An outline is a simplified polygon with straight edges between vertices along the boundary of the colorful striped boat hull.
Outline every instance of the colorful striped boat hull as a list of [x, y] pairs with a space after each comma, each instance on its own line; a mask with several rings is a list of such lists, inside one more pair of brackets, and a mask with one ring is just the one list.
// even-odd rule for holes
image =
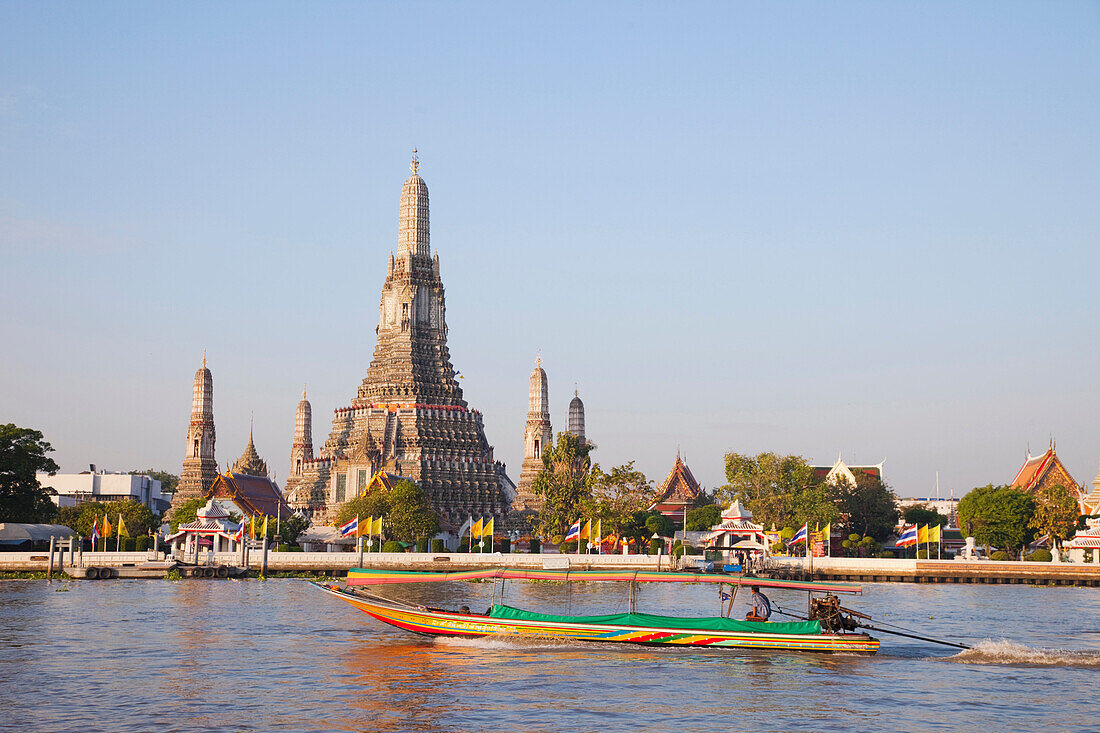
[[675, 628], [675, 618], [668, 618], [669, 627], [626, 626], [575, 622], [553, 622], [491, 617], [486, 615], [456, 613], [423, 608], [409, 607], [379, 599], [365, 598], [335, 587], [313, 583], [316, 587], [348, 603], [381, 622], [414, 633], [435, 636], [472, 637], [523, 635], [594, 642], [742, 649], [755, 649], [833, 653], [875, 654], [879, 646], [879, 640], [862, 633], [787, 634], [767, 633], [768, 624], [762, 623], [760, 632], [726, 632]]

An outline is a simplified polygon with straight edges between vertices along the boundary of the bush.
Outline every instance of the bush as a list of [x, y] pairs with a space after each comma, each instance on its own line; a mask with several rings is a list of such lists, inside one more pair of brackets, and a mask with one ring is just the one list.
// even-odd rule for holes
[[511, 549], [510, 538], [504, 537], [499, 543], [499, 548], [498, 548], [501, 553], [510, 553]]
[[659, 551], [663, 546], [664, 543], [660, 540], [655, 540], [651, 539], [649, 542], [649, 548], [648, 555], [657, 555]]
[[535, 554], [541, 553], [541, 540], [537, 537], [532, 537], [530, 540], [530, 553]]
[[147, 551], [150, 547], [151, 542], [151, 538], [143, 535], [135, 538], [135, 551]]
[[895, 557], [895, 552], [887, 550], [878, 553], [878, 557], [884, 559], [891, 559]]
[[1052, 553], [1046, 549], [1039, 549], [1027, 555], [1027, 561], [1038, 562], [1052, 562]]
[[395, 540], [391, 540], [384, 543], [381, 551], [385, 553], [397, 553], [404, 552], [404, 546], [399, 542]]
[[429, 542], [428, 538], [421, 538], [416, 541], [416, 552], [420, 553], [424, 553], [428, 552], [428, 544]]
[[561, 542], [559, 545], [559, 551], [564, 554], [571, 554], [577, 551], [578, 542], [571, 540], [569, 541]]
[[929, 554], [927, 549], [920, 549], [917, 553], [917, 559], [929, 559]]
[[854, 533], [848, 535], [847, 540], [853, 543], [859, 543], [862, 539], [861, 535]]
[[284, 543], [276, 544], [276, 551], [281, 552], [286, 552], [290, 551], [290, 546]]
[[438, 539], [432, 539], [431, 544], [431, 549], [432, 553], [443, 553], [446, 551], [445, 548], [444, 540], [436, 538]]
[[1008, 555], [1005, 551], [1001, 550], [997, 550], [990, 555], [990, 559], [994, 561], [1005, 561], [1009, 560]]

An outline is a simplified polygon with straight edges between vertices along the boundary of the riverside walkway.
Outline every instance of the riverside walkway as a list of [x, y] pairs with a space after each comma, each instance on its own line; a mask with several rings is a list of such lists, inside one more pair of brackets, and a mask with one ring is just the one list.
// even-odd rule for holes
[[763, 574], [772, 577], [863, 582], [962, 583], [1068, 585], [1100, 587], [1100, 564], [1042, 562], [925, 560], [818, 557], [812, 558], [812, 570], [809, 559], [797, 557], [769, 557]]

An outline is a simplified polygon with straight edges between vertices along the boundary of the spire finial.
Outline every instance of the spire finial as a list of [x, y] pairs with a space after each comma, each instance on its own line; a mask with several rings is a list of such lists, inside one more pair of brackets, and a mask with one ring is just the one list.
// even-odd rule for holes
[[574, 393], [575, 397], [579, 397], [579, 390], [578, 385], [575, 381], [575, 388]]
[[253, 434], [254, 416], [254, 412], [250, 410], [250, 429], [249, 444], [253, 444]]
[[302, 398], [304, 401], [307, 397], [306, 384], [303, 384], [303, 389]]
[[204, 347], [203, 355], [203, 359], [202, 364], [203, 368], [206, 368], [207, 362], [207, 355], [206, 350]]
[[419, 162], [417, 154], [417, 149], [418, 148], [414, 147], [411, 165], [410, 164], [410, 168], [413, 174], [417, 174], [419, 167]]
[[541, 357], [541, 347], [537, 352], [536, 366], [540, 368], [542, 364]]

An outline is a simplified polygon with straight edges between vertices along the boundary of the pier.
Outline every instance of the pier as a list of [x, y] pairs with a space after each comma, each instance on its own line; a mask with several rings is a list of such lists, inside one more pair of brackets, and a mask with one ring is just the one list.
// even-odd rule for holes
[[1100, 564], [1040, 562], [925, 560], [817, 557], [812, 559], [792, 557], [772, 557], [767, 559], [767, 569], [762, 574], [772, 577], [863, 582], [960, 583], [1057, 585], [1100, 587]]

